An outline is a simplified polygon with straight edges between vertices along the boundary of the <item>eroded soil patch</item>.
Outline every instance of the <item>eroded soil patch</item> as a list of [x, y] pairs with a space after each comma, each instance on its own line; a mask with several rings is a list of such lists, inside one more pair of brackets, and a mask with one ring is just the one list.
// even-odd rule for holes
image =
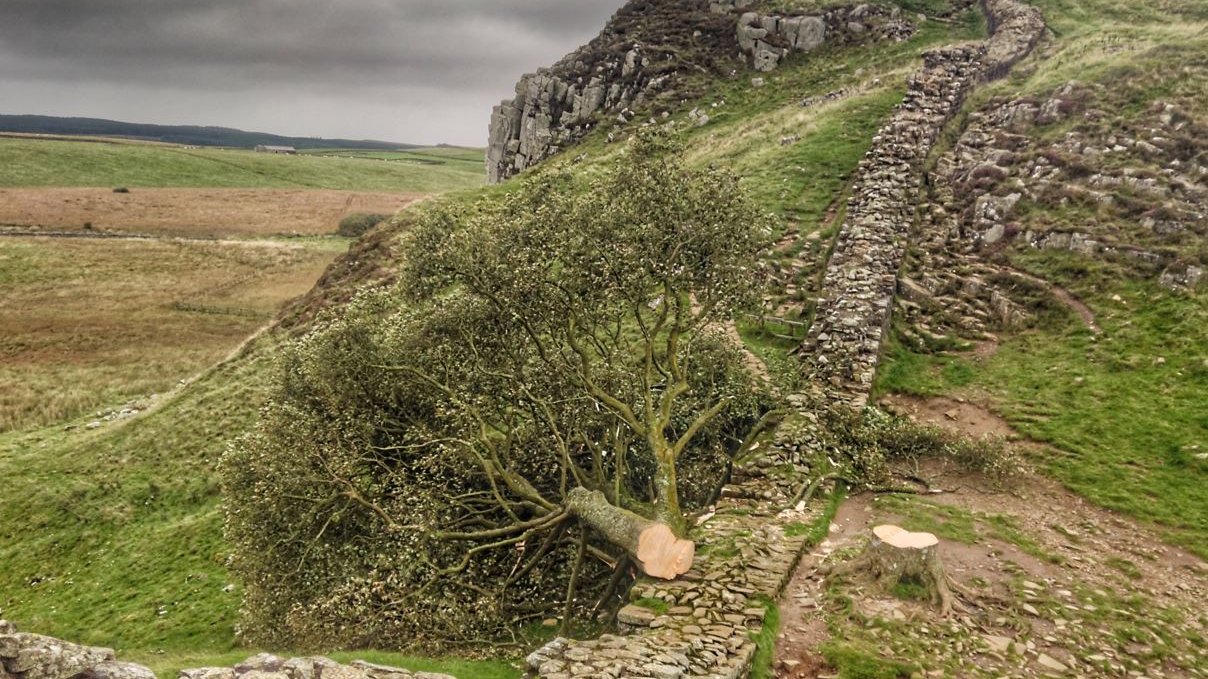
[[[949, 493], [929, 496], [856, 496], [842, 505], [827, 540], [804, 560], [781, 603], [783, 625], [777, 649], [776, 676], [794, 679], [835, 676], [838, 664], [861, 662], [925, 676], [994, 677], [1072, 676], [1141, 676], [1208, 677], [1208, 655], [1203, 642], [1207, 622], [1202, 601], [1208, 593], [1208, 566], [1192, 554], [1159, 542], [1145, 526], [1094, 506], [1045, 477], [1026, 476], [1002, 491], [991, 488], [985, 479], [931, 464], [924, 471]], [[913, 600], [909, 591], [884, 593], [867, 583], [826, 579], [824, 566], [855, 557], [873, 526], [885, 523], [936, 533], [941, 539], [941, 555], [950, 576], [978, 595], [963, 601], [967, 609], [943, 620], [929, 603]]]

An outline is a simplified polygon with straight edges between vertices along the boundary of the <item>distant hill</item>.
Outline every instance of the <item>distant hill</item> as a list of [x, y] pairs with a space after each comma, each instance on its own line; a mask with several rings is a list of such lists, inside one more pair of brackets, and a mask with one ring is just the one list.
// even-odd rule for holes
[[326, 139], [315, 137], [293, 137], [221, 127], [160, 125], [122, 122], [103, 119], [72, 117], [58, 117], [35, 115], [0, 115], [0, 132], [67, 135], [112, 136], [190, 145], [252, 148], [258, 145], [292, 146], [299, 149], [334, 148], [393, 150], [400, 149], [419, 148], [419, 145], [373, 140]]

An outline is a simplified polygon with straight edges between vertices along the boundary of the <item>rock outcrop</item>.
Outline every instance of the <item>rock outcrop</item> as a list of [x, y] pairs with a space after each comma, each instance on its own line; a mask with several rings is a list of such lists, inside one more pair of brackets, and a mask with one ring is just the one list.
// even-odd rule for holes
[[703, 72], [719, 75], [734, 53], [734, 16], [715, 12], [702, 0], [631, 0], [614, 15], [600, 35], [553, 66], [521, 77], [513, 99], [502, 102], [492, 113], [486, 165], [489, 182], [497, 183], [577, 142], [601, 121], [609, 118], [632, 119], [635, 111], [680, 87], [684, 74]]
[[486, 166], [489, 183], [501, 181], [580, 141], [589, 132], [605, 121], [629, 122], [641, 111], [653, 107], [658, 114], [694, 93], [685, 90], [687, 75], [702, 72], [720, 75], [742, 68], [741, 59], [758, 71], [770, 71], [793, 51], [809, 52], [823, 44], [847, 44], [886, 39], [902, 40], [913, 34], [914, 26], [900, 15], [899, 9], [866, 4], [832, 8], [810, 16], [778, 16], [743, 11], [759, 5], [754, 0], [633, 0], [616, 13], [600, 36], [551, 67], [522, 77], [516, 88], [516, 96], [494, 108], [490, 122]]
[[756, 12], [746, 12], [739, 18], [736, 37], [739, 47], [748, 57], [753, 69], [761, 72], [772, 71], [792, 52], [811, 52], [824, 44], [845, 44], [887, 39], [899, 41], [907, 39], [914, 33], [915, 27], [903, 19], [899, 7], [887, 8], [877, 5], [860, 4], [853, 7], [837, 7], [816, 15], [792, 16], [763, 15]]
[[[1179, 293], [1193, 291], [1206, 282], [1204, 261], [1208, 261], [1208, 169], [1195, 160], [1208, 150], [1208, 118], [1168, 101], [1158, 101], [1136, 112], [1109, 112], [1110, 85], [1069, 81], [1039, 95], [994, 98], [969, 114], [967, 126], [950, 150], [938, 157], [929, 179], [929, 207], [920, 217], [917, 245], [905, 271], [913, 293], [898, 298], [904, 340], [920, 348], [944, 338], [984, 339], [998, 332], [1027, 326], [1039, 319], [1037, 300], [1054, 299], [1086, 316], [1043, 281], [1011, 267], [1005, 255], [1028, 250], [1056, 250], [1074, 253], [1080, 259], [1101, 261]], [[1074, 222], [1053, 217], [1069, 209], [1086, 216]], [[1105, 116], [1120, 116], [1108, 125]]]
[[1004, 75], [1013, 63], [1027, 55], [1046, 29], [1039, 11], [1016, 0], [984, 0], [983, 5], [994, 33], [988, 42], [937, 49], [924, 55], [924, 67], [910, 78], [905, 99], [874, 138], [872, 146], [860, 164], [847, 206], [847, 212], [826, 271], [812, 326], [799, 352], [814, 386], [826, 400], [845, 402], [858, 410], [866, 404], [891, 316], [900, 270], [914, 224], [925, 159], [943, 130], [977, 82]]
[[0, 620], [0, 679], [155, 679], [154, 672], [140, 665], [116, 661], [113, 649], [78, 645], [41, 635], [18, 632], [12, 623]]

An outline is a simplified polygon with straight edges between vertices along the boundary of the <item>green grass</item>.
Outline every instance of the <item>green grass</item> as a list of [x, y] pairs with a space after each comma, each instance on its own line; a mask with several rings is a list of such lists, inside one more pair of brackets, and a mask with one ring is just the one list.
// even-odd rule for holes
[[772, 672], [771, 668], [775, 653], [776, 640], [780, 627], [780, 611], [775, 601], [763, 596], [756, 596], [755, 603], [764, 607], [766, 612], [764, 618], [762, 627], [756, 632], [751, 632], [751, 638], [756, 642], [756, 650], [752, 662], [751, 679], [771, 679], [775, 676]]
[[223, 568], [228, 549], [223, 541], [215, 465], [227, 442], [252, 425], [271, 366], [271, 343], [263, 340], [259, 349], [246, 358], [222, 364], [158, 409], [93, 432], [82, 429], [63, 431], [62, 426], [0, 435], [0, 477], [5, 478], [5, 501], [0, 504], [0, 606], [22, 629], [123, 650], [228, 652], [235, 650], [234, 623], [241, 595]]
[[[803, 234], [818, 229], [827, 210], [838, 200], [871, 142], [872, 136], [905, 92], [905, 79], [920, 52], [939, 44], [982, 37], [985, 29], [977, 12], [966, 12], [953, 25], [926, 22], [909, 41], [854, 47], [828, 47], [811, 53], [794, 55], [780, 68], [764, 77], [764, 86], [752, 85], [750, 73], [720, 82], [694, 104], [710, 116], [710, 123], [700, 128], [688, 126], [686, 135], [692, 148], [688, 155], [699, 161], [726, 165], [743, 177], [747, 186], [772, 209], [799, 223]], [[846, 89], [846, 97], [802, 108], [801, 100]]]
[[1072, 254], [1047, 251], [1020, 254], [1017, 264], [1060, 283], [1089, 303], [1104, 333], [1098, 338], [1072, 319], [1009, 337], [992, 357], [980, 361], [967, 356], [935, 356], [911, 353], [899, 346], [890, 351], [877, 383], [880, 390], [928, 395], [971, 391], [988, 397], [1004, 417], [1026, 437], [1051, 444], [1055, 451], [1038, 460], [1042, 467], [1078, 493], [1102, 505], [1160, 525], [1172, 540], [1208, 557], [1208, 462], [1200, 457], [1208, 448], [1208, 293], [1173, 294], [1151, 281], [1132, 278], [1110, 266]]
[[838, 671], [837, 679], [906, 679], [918, 671], [916, 666], [909, 664], [881, 658], [871, 651], [854, 645], [831, 640], [820, 649], [828, 664]]
[[343, 158], [354, 158], [393, 161], [415, 164], [440, 166], [445, 165], [454, 166], [466, 169], [468, 165], [473, 165], [473, 170], [482, 174], [485, 160], [485, 149], [453, 147], [433, 147], [391, 151], [344, 149], [317, 149], [300, 151], [300, 155], [333, 156]]
[[107, 187], [306, 188], [367, 191], [431, 193], [482, 185], [485, 170], [461, 156], [451, 155], [451, 162], [425, 163], [383, 162], [366, 158], [328, 158], [305, 155], [290, 156], [211, 148], [187, 149], [169, 146], [81, 141], [33, 140], [0, 138], [0, 187]]
[[[264, 339], [250, 356], [221, 366], [149, 415], [99, 431], [63, 431], [61, 426], [0, 434], [0, 473], [6, 491], [0, 506], [0, 608], [26, 629], [121, 649], [124, 656], [150, 664], [166, 678], [179, 667], [237, 662], [251, 652], [235, 648], [234, 627], [240, 591], [228, 591], [214, 464], [226, 444], [253, 422], [270, 373], [272, 342]], [[1107, 332], [1097, 341], [1070, 321], [1007, 339], [998, 355], [981, 363], [964, 356], [922, 355], [894, 347], [879, 378], [880, 389], [930, 394], [972, 389], [987, 393], [1019, 430], [1066, 452], [1042, 461], [1049, 471], [1089, 498], [1167, 526], [1172, 536], [1206, 556], [1208, 529], [1203, 463], [1208, 389], [1208, 299], [1174, 296], [1152, 285], [1086, 269], [1085, 263], [1039, 257], [1018, 264], [1058, 279], [1092, 304]], [[736, 169], [768, 205], [807, 232], [821, 228], [827, 211], [841, 196], [874, 131], [900, 96], [904, 80], [924, 48], [984, 34], [974, 12], [951, 25], [928, 21], [910, 42], [831, 50], [795, 57], [756, 88], [747, 74], [715, 84], [697, 104], [713, 118], [704, 128], [683, 128], [689, 157], [698, 164], [719, 163]], [[290, 157], [211, 149], [189, 150], [141, 145], [0, 139], [0, 186], [261, 187], [423, 192], [475, 187], [482, 183], [481, 150], [432, 149], [362, 154], [359, 158]], [[1038, 0], [1058, 33], [1062, 49], [1045, 67], [995, 87], [1034, 89], [1087, 73], [1111, 72], [1129, 57], [1100, 42], [1105, 27], [1144, 47], [1192, 34], [1197, 26], [1143, 24], [1175, 6], [1187, 18], [1203, 21], [1204, 4], [1166, 0], [1142, 4], [1100, 0]], [[844, 677], [899, 677], [904, 666], [878, 660], [853, 647], [831, 646], [826, 657]], [[508, 664], [458, 665], [459, 661], [419, 661], [392, 655], [352, 654], [372, 660], [487, 679], [519, 676]], [[1019, 541], [1011, 524], [975, 529], [975, 519], [941, 513], [924, 523], [919, 512], [914, 526], [954, 538], [978, 529]], [[621, 146], [605, 144], [603, 128], [570, 154], [591, 153], [586, 169]], [[854, 89], [850, 98], [803, 109], [799, 101], [845, 87]], [[746, 339], [770, 355], [786, 348], [746, 332]], [[777, 629], [770, 609], [760, 647], [770, 646]], [[782, 146], [779, 139], [790, 134], [802, 139]], [[712, 548], [719, 555], [735, 548], [723, 543]], [[506, 192], [502, 187], [475, 191], [475, 195]], [[812, 536], [810, 525], [788, 527]], [[0, 276], [24, 274], [0, 267]], [[1109, 300], [1118, 291], [1127, 305]]]
[[876, 498], [878, 508], [901, 516], [900, 525], [907, 530], [931, 533], [945, 539], [970, 545], [986, 539], [995, 539], [1016, 546], [1022, 551], [1040, 560], [1060, 563], [1059, 557], [1052, 554], [1023, 530], [1012, 518], [1005, 515], [971, 511], [903, 495], [887, 495]]
[[669, 609], [668, 603], [660, 599], [649, 597], [638, 599], [632, 602], [633, 605], [650, 610], [658, 614], [666, 614]]

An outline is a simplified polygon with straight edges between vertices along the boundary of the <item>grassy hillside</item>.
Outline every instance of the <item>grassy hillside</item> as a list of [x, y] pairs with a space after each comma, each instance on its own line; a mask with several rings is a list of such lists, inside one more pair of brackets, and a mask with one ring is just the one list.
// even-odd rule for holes
[[0, 187], [69, 186], [106, 187], [168, 187], [299, 188], [428, 193], [482, 185], [483, 168], [470, 162], [426, 163], [382, 162], [366, 158], [333, 158], [304, 155], [290, 156], [221, 149], [189, 149], [164, 145], [0, 138]]
[[[1160, 269], [1126, 258], [1030, 248], [1019, 243], [1001, 253], [1009, 265], [1064, 287], [1088, 306], [1102, 332], [1094, 335], [1076, 315], [1060, 311], [1043, 314], [1037, 327], [1004, 336], [992, 356], [964, 352], [920, 353], [894, 343], [877, 379], [881, 392], [958, 396], [985, 402], [1027, 437], [1051, 444], [1050, 452], [1035, 462], [1070, 488], [1102, 505], [1154, 523], [1164, 536], [1208, 558], [1208, 293], [1202, 283], [1197, 291], [1173, 291], [1157, 283]], [[1154, 112], [1169, 104], [1196, 116], [1202, 126], [1208, 105], [1208, 5], [1178, 0], [1142, 4], [1087, 0], [1038, 0], [1059, 40], [1043, 55], [1022, 65], [1015, 77], [980, 94], [975, 106], [1001, 96], [1041, 99], [1072, 79], [1092, 88], [1087, 107], [1101, 116], [1019, 131], [1055, 151], [1072, 130], [1102, 143], [1118, 134], [1140, 135], [1153, 126]], [[1092, 205], [1036, 191], [1023, 200], [1016, 228], [1085, 231], [1096, 237], [1204, 265], [1208, 260], [1208, 244], [1194, 225], [1177, 234], [1158, 234], [1135, 213], [1163, 202], [1144, 192], [1117, 189], [1108, 205]], [[1090, 162], [1091, 172], [1119, 170], [1140, 177], [1161, 176], [1167, 169], [1121, 153], [1120, 157]]]
[[[249, 652], [236, 649], [234, 622], [241, 592], [226, 575], [215, 465], [226, 445], [253, 422], [272, 371], [275, 340], [268, 336], [250, 346], [239, 358], [221, 364], [139, 417], [88, 430], [81, 425], [65, 432], [61, 426], [0, 435], [0, 476], [6, 479], [5, 501], [0, 504], [0, 601], [5, 615], [23, 627], [85, 643], [112, 645], [125, 657], [144, 662], [170, 677], [182, 667], [235, 662]], [[518, 677], [510, 663], [422, 662], [393, 654], [370, 656], [415, 668], [458, 672], [463, 679]]]
[[424, 165], [450, 165], [466, 169], [473, 167], [474, 171], [481, 172], [485, 158], [485, 150], [459, 147], [431, 147], [414, 149], [382, 150], [316, 149], [301, 151], [302, 155], [312, 155], [370, 159], [405, 162]]
[[[30, 629], [131, 650], [230, 650], [239, 597], [237, 590], [228, 592], [212, 466], [227, 444], [250, 425], [270, 375], [274, 337], [258, 341], [248, 352], [163, 400], [156, 410], [100, 429], [63, 431], [62, 425], [0, 435], [0, 471], [20, 500], [0, 508], [0, 608]], [[906, 72], [925, 46], [978, 35], [978, 23], [931, 24], [911, 42], [828, 51], [813, 58], [797, 58], [758, 88], [746, 76], [723, 84], [717, 99], [726, 98], [728, 108], [704, 129], [684, 128], [693, 158], [700, 162], [725, 162], [743, 171], [756, 189], [769, 184], [780, 188], [761, 192], [779, 210], [812, 222], [803, 228], [816, 229], [826, 205], [840, 192], [859, 160], [878, 121], [900, 95]], [[60, 171], [45, 180], [63, 184], [68, 174], [89, 182], [137, 184], [126, 172], [139, 173], [148, 182], [282, 181], [253, 169], [337, 185], [340, 178], [326, 168], [349, 168], [357, 180], [432, 172], [434, 167], [368, 160], [265, 156], [241, 152], [114, 148], [103, 144], [67, 144], [0, 141], [0, 154], [18, 150], [33, 156], [4, 164], [4, 174], [50, 173], [47, 163], [30, 157], [52, 152]], [[800, 98], [824, 94], [839, 87], [857, 88], [862, 94], [834, 105], [802, 110]], [[472, 163], [476, 183], [483, 168], [459, 152], [441, 149], [421, 152], [458, 160], [435, 169], [461, 177]], [[595, 162], [616, 149], [603, 143], [603, 131], [584, 148]], [[799, 142], [781, 147], [778, 139], [785, 129], [804, 131]], [[242, 164], [240, 172], [226, 174], [228, 158]], [[812, 190], [819, 177], [825, 177], [825, 189]], [[33, 524], [35, 537], [23, 539]], [[362, 251], [357, 261], [372, 259]]]
[[[239, 589], [228, 590], [213, 468], [224, 447], [251, 424], [271, 374], [276, 335], [268, 335], [241, 356], [161, 401], [153, 411], [94, 430], [52, 426], [0, 434], [0, 473], [9, 494], [0, 506], [0, 608], [27, 628], [83, 641], [117, 646], [142, 659], [165, 650], [168, 664], [205, 664], [180, 653], [232, 653]], [[881, 389], [945, 394], [978, 388], [1026, 434], [1052, 442], [1064, 452], [1046, 464], [1053, 473], [1096, 501], [1166, 524], [1179, 540], [1208, 545], [1202, 463], [1191, 446], [1205, 444], [1206, 299], [1202, 296], [1176, 297], [1134, 277], [1066, 261], [1020, 256], [1017, 265], [1053, 278], [1083, 296], [1099, 315], [1109, 339], [1095, 342], [1073, 323], [1062, 321], [1004, 340], [998, 354], [984, 362], [967, 355], [926, 355], [895, 348], [881, 374]], [[813, 275], [823, 263], [849, 180], [874, 131], [901, 95], [905, 80], [925, 47], [980, 37], [985, 28], [972, 12], [947, 23], [928, 21], [911, 41], [797, 55], [757, 86], [748, 72], [710, 85], [708, 94], [675, 114], [692, 161], [732, 166], [800, 238], [787, 239], [776, 254], [776, 264], [793, 270], [781, 283], [780, 297], [799, 302], [813, 297]], [[348, 159], [77, 143], [0, 140], [0, 185], [317, 187], [388, 191], [418, 191], [481, 185], [483, 171], [476, 155], [439, 149]], [[996, 90], [1039, 90], [1082, 73], [1110, 78], [1109, 64], [1128, 64], [1137, 51], [1120, 51], [1103, 35], [1128, 34], [1144, 45], [1177, 40], [1194, 47], [1204, 5], [1170, 0], [1138, 5], [1095, 0], [1039, 0], [1057, 35], [1058, 52], [1025, 64], [1023, 75]], [[575, 155], [588, 155], [577, 167], [586, 172], [621, 146], [607, 142], [605, 125], [580, 146], [550, 162], [572, 166]], [[345, 270], [363, 272], [388, 266], [364, 251]], [[710, 123], [696, 128], [686, 114], [694, 107], [709, 113]], [[461, 676], [509, 676], [505, 664]], [[1194, 53], [1176, 52], [1178, 60], [1195, 61]], [[784, 349], [770, 343], [760, 348], [773, 354]]]

